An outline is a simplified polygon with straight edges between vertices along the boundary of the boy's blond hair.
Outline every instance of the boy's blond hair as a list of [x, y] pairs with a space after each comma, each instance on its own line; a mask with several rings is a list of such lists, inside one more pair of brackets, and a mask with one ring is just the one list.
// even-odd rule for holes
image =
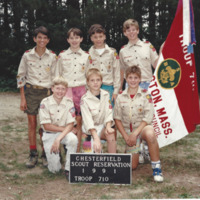
[[56, 77], [53, 79], [52, 86], [59, 85], [60, 84], [66, 87], [67, 88], [68, 87], [68, 83], [66, 79], [60, 76], [58, 77]]
[[127, 67], [126, 74], [126, 79], [130, 74], [134, 74], [138, 75], [139, 78], [141, 78], [141, 71], [139, 67], [137, 66], [132, 66], [128, 68]]
[[126, 20], [123, 24], [123, 32], [125, 32], [128, 28], [129, 30], [130, 26], [135, 26], [137, 30], [138, 28], [139, 30], [139, 25], [137, 21], [133, 19], [130, 19]]
[[89, 81], [90, 76], [94, 74], [98, 75], [101, 79], [102, 81], [103, 77], [102, 79], [102, 74], [100, 72], [97, 68], [92, 68], [87, 71], [86, 76], [87, 81]]

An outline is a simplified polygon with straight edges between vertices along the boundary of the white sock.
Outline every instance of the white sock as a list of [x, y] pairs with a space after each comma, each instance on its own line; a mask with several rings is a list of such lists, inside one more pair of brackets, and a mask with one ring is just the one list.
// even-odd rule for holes
[[156, 161], [151, 161], [152, 170], [153, 169], [157, 168], [161, 169], [161, 164], [160, 160]]

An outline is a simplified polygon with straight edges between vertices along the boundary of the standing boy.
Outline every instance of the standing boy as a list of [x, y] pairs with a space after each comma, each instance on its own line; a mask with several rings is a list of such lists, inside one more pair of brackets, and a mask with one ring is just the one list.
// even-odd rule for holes
[[59, 153], [59, 149], [60, 143], [64, 144], [68, 150], [66, 155], [65, 174], [68, 181], [69, 176], [70, 160], [70, 153], [76, 153], [77, 146], [78, 142], [77, 138], [75, 134], [71, 132], [73, 128], [75, 120], [75, 112], [74, 105], [71, 99], [66, 98], [67, 81], [63, 77], [58, 77], [53, 80], [53, 84], [52, 89], [53, 95], [49, 96], [41, 101], [39, 114], [40, 118], [40, 123], [44, 131], [42, 139], [43, 140], [44, 148], [47, 158], [49, 171], [54, 172], [52, 173], [58, 172], [61, 168], [60, 158]]
[[[122, 47], [119, 54], [120, 60], [120, 64], [122, 72], [122, 83], [124, 79], [124, 73], [128, 67], [135, 65], [140, 67], [142, 73], [140, 86], [144, 89], [148, 89], [148, 87], [152, 78], [152, 65], [155, 69], [157, 63], [158, 57], [158, 55], [155, 48], [154, 47], [150, 42], [146, 41], [145, 42], [140, 40], [138, 36], [139, 32], [139, 25], [137, 21], [133, 19], [129, 19], [124, 22], [123, 27], [123, 32], [125, 36], [126, 36], [128, 40], [128, 44]], [[122, 89], [122, 85], [121, 83], [121, 87]]]
[[107, 90], [110, 94], [110, 99], [112, 103], [112, 106], [114, 106], [114, 101], [116, 100], [119, 90], [121, 81], [120, 80], [120, 71], [119, 58], [117, 53], [116, 50], [110, 47], [105, 43], [106, 37], [106, 33], [104, 28], [99, 24], [95, 24], [90, 27], [90, 28], [88, 32], [91, 40], [93, 43], [93, 45], [89, 50], [90, 57], [89, 68], [98, 68], [101, 73], [103, 77], [103, 83], [101, 87], [103, 89]]
[[119, 131], [123, 137], [126, 143], [126, 153], [132, 153], [132, 169], [135, 169], [137, 166], [139, 161], [140, 139], [146, 141], [149, 148], [150, 155], [153, 172], [154, 181], [159, 182], [163, 181], [160, 158], [159, 157], [159, 148], [157, 140], [152, 126], [150, 125], [153, 119], [153, 106], [151, 97], [146, 90], [142, 90], [139, 86], [141, 79], [141, 72], [140, 68], [136, 66], [131, 66], [126, 71], [126, 80], [128, 84], [128, 88], [125, 89], [122, 94], [119, 95], [116, 101], [114, 112], [114, 117], [116, 125]]
[[87, 81], [87, 85], [89, 89], [85, 95], [83, 95], [81, 103], [81, 111], [83, 119], [83, 123], [86, 133], [87, 134], [92, 136], [92, 148], [95, 153], [100, 153], [102, 148], [100, 139], [102, 139], [107, 140], [108, 152], [109, 153], [116, 153], [116, 148], [115, 129], [112, 128], [113, 123], [112, 110], [112, 106], [110, 102], [110, 99], [109, 94], [107, 91], [100, 89], [102, 82], [102, 76], [99, 70], [94, 68], [90, 69], [89, 69], [86, 75]]
[[81, 30], [77, 28], [72, 28], [68, 31], [67, 36], [67, 42], [71, 45], [68, 49], [63, 51], [59, 54], [58, 59], [57, 66], [58, 74], [64, 77], [68, 82], [68, 86], [67, 97], [71, 97], [73, 101], [75, 106], [76, 116], [77, 125], [76, 125], [79, 144], [78, 145], [77, 152], [81, 151], [80, 150], [82, 131], [81, 126], [82, 128], [82, 121], [80, 109], [80, 102], [82, 95], [86, 93], [86, 78], [85, 76], [86, 66], [88, 59], [89, 55], [80, 48], [80, 45], [83, 39], [83, 36]]
[[[33, 49], [26, 51], [22, 57], [19, 67], [18, 71], [17, 80], [17, 85], [20, 89], [21, 101], [20, 105], [20, 109], [26, 113], [27, 113], [28, 123], [28, 130], [30, 153], [29, 159], [26, 163], [26, 167], [31, 168], [37, 164], [38, 156], [36, 144], [36, 136], [37, 118], [38, 110], [41, 100], [46, 97], [50, 95], [50, 89], [52, 82], [52, 78], [54, 77], [54, 73], [56, 62], [56, 55], [51, 51], [46, 48], [46, 47], [50, 40], [49, 37], [49, 32], [45, 27], [41, 26], [34, 30], [33, 40], [37, 44]], [[43, 158], [43, 164], [46, 165], [45, 160]], [[42, 157], [45, 158], [45, 155], [43, 151]]]

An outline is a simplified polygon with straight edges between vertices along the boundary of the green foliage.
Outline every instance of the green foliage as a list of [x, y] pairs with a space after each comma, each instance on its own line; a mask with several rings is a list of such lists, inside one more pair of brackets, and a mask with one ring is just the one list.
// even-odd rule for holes
[[[119, 51], [121, 47], [127, 42], [126, 38], [123, 36], [122, 27], [124, 21], [129, 18], [133, 18], [137, 19], [140, 25], [140, 33], [139, 37], [142, 39], [146, 39], [152, 42], [158, 51], [160, 46], [166, 38], [175, 14], [178, 1], [170, 0], [151, 0], [153, 1], [143, 0], [139, 1], [135, 0], [85, 0], [81, 1], [77, 0], [50, 0], [46, 1], [40, 0], [9, 0], [11, 1], [0, 0], [1, 9], [0, 24], [0, 47], [1, 45], [0, 54], [1, 71], [0, 80], [0, 91], [16, 90], [16, 76], [19, 63], [24, 51], [34, 46], [34, 43], [32, 39], [32, 32], [35, 27], [42, 25], [46, 26], [50, 30], [51, 36], [51, 40], [48, 46], [51, 50], [55, 51], [57, 54], [64, 49], [68, 48], [68, 45], [66, 41], [66, 32], [72, 27], [78, 27], [84, 32], [84, 39], [81, 46], [84, 50], [88, 50], [91, 45], [91, 43], [87, 33], [90, 26], [95, 23], [99, 23], [105, 26], [108, 45], [115, 48]], [[195, 20], [198, 20], [200, 9], [198, 5], [198, 1], [193, 1]], [[196, 55], [196, 66], [200, 64], [199, 44], [195, 47]], [[196, 38], [200, 38], [200, 24], [196, 22]], [[198, 67], [197, 69], [197, 77], [200, 73]]]

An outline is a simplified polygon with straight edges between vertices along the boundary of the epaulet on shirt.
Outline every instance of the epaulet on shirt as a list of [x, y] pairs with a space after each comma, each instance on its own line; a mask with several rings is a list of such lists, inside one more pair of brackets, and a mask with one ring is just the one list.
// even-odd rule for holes
[[50, 52], [54, 54], [57, 54], [55, 52], [51, 50]]
[[29, 51], [31, 50], [27, 50], [27, 51], [24, 52], [26, 53], [31, 52]]
[[144, 41], [144, 43], [148, 43], [147, 44], [151, 42], [147, 41]]
[[63, 50], [59, 53], [64, 53], [66, 51], [64, 50]]
[[122, 49], [126, 46], [124, 45], [120, 48]]
[[86, 50], [85, 53], [89, 54], [88, 50], [87, 52]]
[[148, 90], [146, 89], [142, 89], [143, 94], [144, 93], [147, 93]]

